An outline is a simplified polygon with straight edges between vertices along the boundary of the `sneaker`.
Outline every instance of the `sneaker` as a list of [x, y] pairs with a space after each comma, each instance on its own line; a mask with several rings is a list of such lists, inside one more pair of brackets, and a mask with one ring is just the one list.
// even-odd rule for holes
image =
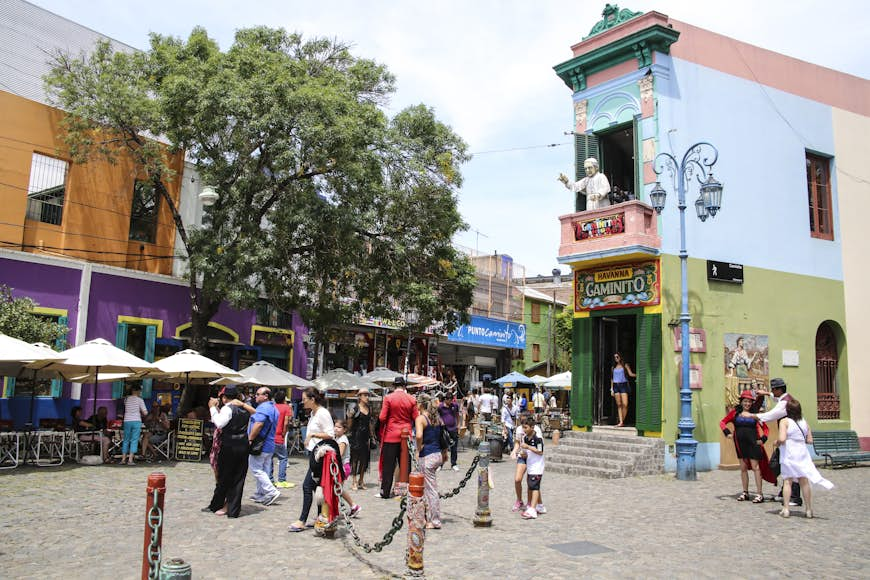
[[790, 500], [789, 505], [791, 507], [798, 506], [802, 506], [802, 499], [798, 498], [796, 499]]
[[266, 506], [272, 505], [280, 496], [282, 492], [275, 490], [277, 491], [273, 494], [265, 498], [261, 503]]
[[256, 495], [252, 495], [248, 498], [252, 501], [256, 503], [263, 503], [264, 499], [263, 498]]
[[384, 496], [381, 491], [378, 491], [375, 495], [376, 498], [387, 499], [389, 499], [389, 496]]
[[291, 488], [295, 487], [295, 484], [290, 482], [284, 481], [280, 481], [274, 485], [278, 488]]
[[522, 517], [525, 519], [536, 519], [538, 516], [537, 512], [533, 509], [529, 508], [522, 513]]
[[361, 506], [358, 505], [358, 504], [354, 504], [356, 505], [353, 505], [350, 511], [350, 516], [352, 517], [356, 517], [361, 510]]
[[451, 469], [454, 471], [458, 472], [459, 471], [459, 467], [457, 465], [453, 465]]
[[546, 507], [542, 504], [538, 504], [535, 509], [538, 514], [545, 514], [548, 512], [547, 511]]
[[774, 501], [778, 502], [782, 502], [783, 501], [783, 497], [781, 493], [779, 493], [774, 497]]
[[524, 503], [520, 501], [516, 501], [513, 506], [511, 511], [514, 512], [524, 511], [526, 507]]

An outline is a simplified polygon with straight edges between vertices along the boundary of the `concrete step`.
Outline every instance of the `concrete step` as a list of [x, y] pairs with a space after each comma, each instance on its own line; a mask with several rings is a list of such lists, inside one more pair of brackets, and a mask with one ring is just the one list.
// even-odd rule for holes
[[632, 460], [641, 454], [627, 451], [615, 450], [592, 447], [559, 445], [560, 446], [546, 448], [547, 452], [556, 455], [562, 455], [593, 458], [611, 458], [615, 460]]
[[635, 464], [635, 458], [618, 459], [611, 457], [600, 457], [578, 456], [564, 455], [556, 453], [546, 458], [547, 469], [552, 462], [574, 466], [583, 467], [589, 467], [618, 470], [624, 473], [630, 470]]
[[550, 472], [597, 478], [606, 479], [625, 478], [624, 472], [619, 469], [615, 468], [605, 468], [553, 461], [548, 460], [545, 470]]
[[560, 441], [557, 448], [570, 448], [593, 449], [606, 450], [616, 452], [634, 453], [639, 454], [655, 448], [656, 444], [637, 442], [634, 439], [629, 442], [591, 439], [585, 440], [580, 440], [572, 439], [568, 440]]

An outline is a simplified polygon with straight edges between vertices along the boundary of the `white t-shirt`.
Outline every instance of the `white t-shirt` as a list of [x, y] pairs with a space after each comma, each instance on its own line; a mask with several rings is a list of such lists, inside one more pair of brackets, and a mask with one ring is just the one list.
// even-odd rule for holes
[[[522, 425], [518, 425], [516, 429], [515, 436], [515, 441], [522, 442], [524, 437], [525, 437], [525, 433]], [[537, 437], [543, 439], [542, 429], [537, 425], [534, 426], [534, 431]]]
[[[328, 410], [323, 407], [319, 407], [315, 413], [312, 413], [307, 425], [307, 434], [318, 433], [327, 433], [332, 438], [334, 438], [334, 422]], [[322, 439], [315, 437], [311, 437], [306, 447], [308, 451], [312, 451], [314, 448]]]
[[340, 449], [343, 442], [345, 446], [342, 455], [342, 464], [346, 464], [350, 463], [350, 449], [348, 437], [346, 435], [342, 435], [336, 439]]
[[492, 413], [495, 406], [497, 409], [497, 397], [489, 393], [486, 393], [480, 397], [479, 410], [482, 413]]
[[542, 392], [536, 392], [532, 398], [534, 408], [545, 408], [546, 403]]
[[544, 471], [543, 438], [537, 435], [537, 431], [532, 438], [525, 437], [523, 442], [536, 448], [541, 453], [535, 453], [529, 450], [526, 450], [526, 456], [527, 474], [532, 475], [542, 475]]

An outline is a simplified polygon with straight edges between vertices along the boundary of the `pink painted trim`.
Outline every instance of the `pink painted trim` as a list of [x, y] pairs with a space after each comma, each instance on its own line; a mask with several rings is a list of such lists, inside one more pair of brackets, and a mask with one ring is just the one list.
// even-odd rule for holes
[[619, 64], [599, 72], [592, 74], [587, 77], [587, 89], [591, 88], [616, 78], [624, 76], [638, 70], [637, 59], [632, 57], [627, 60]]
[[675, 20], [669, 19], [670, 23], [680, 32], [680, 37], [671, 47], [671, 56], [742, 78], [753, 81], [818, 102], [866, 116], [870, 116], [870, 81], [851, 75], [780, 54]]
[[643, 165], [643, 170], [644, 184], [649, 184], [657, 182], [657, 176], [655, 173], [652, 162], [645, 162]]
[[861, 450], [864, 451], [870, 451], [870, 437], [859, 437], [859, 445]]

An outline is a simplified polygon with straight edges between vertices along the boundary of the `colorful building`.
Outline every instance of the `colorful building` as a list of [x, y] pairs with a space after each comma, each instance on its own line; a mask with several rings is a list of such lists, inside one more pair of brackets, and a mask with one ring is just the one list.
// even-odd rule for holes
[[554, 348], [555, 317], [568, 304], [556, 296], [555, 288], [550, 295], [546, 293], [526, 286], [523, 290], [524, 300], [524, 319], [526, 330], [526, 346], [522, 352], [522, 357], [514, 361], [513, 370], [528, 375], [538, 375], [549, 376], [566, 369], [557, 368], [560, 364]]
[[[98, 161], [81, 164], [72, 161], [58, 135], [64, 112], [49, 106], [41, 78], [49, 71], [48, 54], [57, 49], [77, 53], [90, 50], [98, 39], [110, 40], [116, 50], [135, 50], [24, 1], [5, 2], [0, 33], [10, 49], [0, 52], [5, 77], [0, 88], [0, 246], [0, 283], [12, 287], [14, 296], [32, 298], [38, 303], [37, 313], [61, 321], [71, 328], [66, 341], [72, 346], [99, 336], [147, 360], [156, 360], [186, 347], [190, 325], [188, 283], [183, 277], [186, 262], [169, 209], [140, 178], [129, 161], [122, 158], [115, 164]], [[237, 369], [262, 358], [298, 374], [306, 372], [306, 331], [298, 315], [282, 315], [264, 306], [257, 310], [236, 310], [224, 303], [209, 325], [207, 355]], [[19, 427], [29, 420], [30, 393], [36, 395], [35, 418], [67, 418], [72, 406], [106, 405], [113, 417], [124, 384], [76, 385], [67, 384], [31, 385], [5, 377], [0, 395], [0, 417], [14, 420]], [[166, 185], [186, 224], [199, 223], [203, 211], [197, 200], [197, 176], [179, 153], [172, 159], [176, 177]], [[145, 398], [159, 395], [166, 403], [178, 397], [177, 385], [143, 383]]]
[[[635, 13], [609, 5], [589, 35], [571, 47], [573, 57], [553, 68], [573, 93], [577, 179], [583, 176], [583, 160], [595, 156], [614, 190], [609, 207], [561, 215], [560, 263], [571, 266], [574, 277], [574, 316], [572, 413], [575, 426], [587, 429], [615, 422], [608, 394], [613, 353], [620, 351], [638, 374], [630, 399], [629, 420], [641, 436], [663, 438], [667, 444], [665, 468], [675, 469], [674, 444], [680, 412], [680, 228], [675, 179], [655, 157], [662, 152], [698, 162], [689, 184], [686, 236], [688, 255], [692, 406], [698, 470], [729, 463], [733, 447], [722, 438], [717, 424], [742, 389], [766, 385], [773, 376], [783, 377], [815, 430], [856, 429], [863, 438], [870, 436], [870, 398], [848, 361], [849, 345], [868, 346], [868, 316], [858, 297], [868, 276], [860, 261], [869, 238], [860, 225], [859, 200], [868, 196], [867, 170], [860, 158], [870, 105], [870, 83], [866, 80], [787, 57], [673, 19], [659, 12]], [[712, 170], [725, 189], [720, 211], [703, 223], [694, 217], [698, 169], [714, 160], [706, 146], [694, 147], [698, 142], [711, 142], [719, 152]], [[651, 207], [650, 194], [658, 181], [668, 193], [666, 207], [659, 216]]]

